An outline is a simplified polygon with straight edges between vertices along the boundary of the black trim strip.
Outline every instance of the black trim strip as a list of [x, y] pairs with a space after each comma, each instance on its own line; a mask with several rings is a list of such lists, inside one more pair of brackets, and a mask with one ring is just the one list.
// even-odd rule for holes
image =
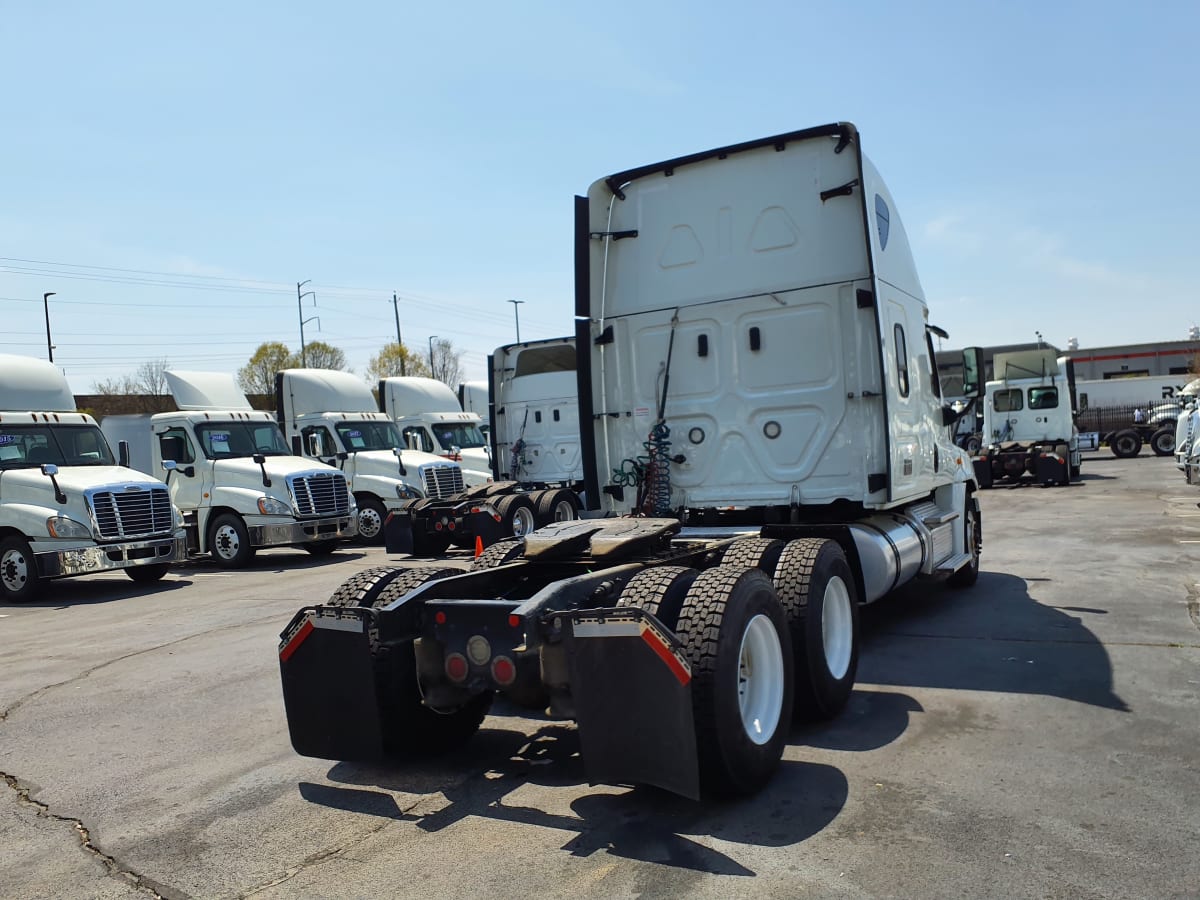
[[499, 482], [500, 478], [495, 407], [496, 395], [494, 360], [494, 354], [489, 354], [487, 358], [488, 393], [488, 412], [490, 455], [491, 468], [493, 479]]
[[584, 480], [584, 507], [589, 510], [600, 510], [596, 447], [591, 362], [592, 354], [590, 325], [591, 309], [590, 284], [589, 203], [587, 197], [576, 196], [574, 202], [575, 308], [575, 331], [576, 363], [581, 455]]
[[[837, 149], [839, 153], [848, 141], [853, 141], [857, 144], [857, 129], [851, 122], [838, 122], [696, 153], [666, 161], [619, 172], [607, 177], [605, 183], [613, 194], [621, 200], [626, 199], [623, 188], [631, 182], [649, 175], [661, 173], [669, 175], [680, 167], [716, 158], [723, 159], [730, 155], [769, 146], [779, 151], [788, 143], [822, 137], [838, 136], [840, 140]], [[861, 154], [860, 150], [859, 168], [861, 172]]]

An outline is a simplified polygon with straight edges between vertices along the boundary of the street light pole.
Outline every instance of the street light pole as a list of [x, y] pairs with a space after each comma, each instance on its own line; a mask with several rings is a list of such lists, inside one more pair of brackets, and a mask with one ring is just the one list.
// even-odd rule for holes
[[53, 346], [51, 340], [51, 336], [50, 321], [48, 309], [48, 297], [56, 295], [56, 292], [45, 292], [43, 296], [45, 314], [46, 334], [48, 354], [49, 361], [53, 363]]
[[434, 355], [433, 342], [438, 336], [432, 334], [429, 338], [429, 356], [431, 377], [437, 377], [434, 374]]
[[303, 368], [307, 368], [306, 353], [306, 346], [304, 332], [304, 325], [308, 322], [319, 320], [319, 317], [312, 317], [305, 319], [302, 312], [302, 297], [313, 295], [315, 307], [315, 291], [300, 292], [304, 284], [309, 284], [312, 280], [306, 280], [297, 284], [297, 295], [301, 345], [301, 359]]
[[519, 313], [519, 304], [526, 302], [522, 300], [514, 300], [516, 299], [507, 301], [514, 305], [514, 310], [516, 329], [516, 339], [517, 343], [520, 343]]

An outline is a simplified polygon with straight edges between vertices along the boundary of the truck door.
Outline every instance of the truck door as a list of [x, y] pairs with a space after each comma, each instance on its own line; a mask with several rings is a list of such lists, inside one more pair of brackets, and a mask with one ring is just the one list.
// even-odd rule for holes
[[212, 482], [211, 465], [205, 460], [198, 460], [194, 444], [188, 430], [180, 426], [169, 426], [156, 433], [155, 457], [156, 477], [162, 477], [161, 460], [174, 459], [178, 467], [170, 479], [171, 499], [180, 510], [193, 510], [202, 506], [204, 497], [211, 494]]
[[879, 287], [885, 294], [881, 319], [881, 334], [888, 400], [890, 451], [890, 499], [895, 500], [927, 491], [934, 485], [934, 477], [941, 461], [936, 458], [937, 435], [934, 431], [940, 429], [940, 410], [934, 410], [933, 361], [926, 358], [928, 344], [923, 320], [914, 304], [908, 303], [885, 283], [879, 281]]

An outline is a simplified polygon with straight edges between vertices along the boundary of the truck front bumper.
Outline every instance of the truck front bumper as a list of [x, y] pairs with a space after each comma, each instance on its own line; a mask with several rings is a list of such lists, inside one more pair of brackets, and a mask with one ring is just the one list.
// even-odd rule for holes
[[293, 546], [338, 539], [348, 539], [357, 536], [357, 515], [352, 511], [345, 516], [341, 516], [274, 524], [254, 524], [247, 522], [247, 530], [251, 545], [255, 547]]
[[67, 549], [41, 550], [34, 548], [34, 556], [39, 574], [43, 578], [67, 577], [99, 572], [125, 569], [137, 566], [164, 564], [186, 559], [186, 553], [183, 531], [169, 537], [101, 545], [91, 545]]

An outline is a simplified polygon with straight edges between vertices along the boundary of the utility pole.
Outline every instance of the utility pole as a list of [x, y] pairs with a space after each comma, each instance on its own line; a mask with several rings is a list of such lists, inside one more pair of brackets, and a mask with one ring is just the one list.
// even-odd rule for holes
[[429, 357], [431, 377], [437, 377], [434, 373], [434, 355], [433, 342], [438, 336], [432, 334], [429, 338]]
[[47, 292], [43, 294], [45, 314], [46, 334], [48, 354], [49, 361], [53, 363], [53, 346], [51, 340], [51, 336], [50, 321], [48, 309], [48, 297], [56, 295], [56, 292]]
[[516, 339], [517, 343], [520, 343], [519, 315], [519, 304], [526, 302], [522, 300], [509, 300], [508, 302], [514, 304], [514, 311], [516, 327]]
[[401, 334], [400, 322], [398, 314], [398, 302], [395, 290], [393, 293], [393, 305], [395, 318], [397, 341], [400, 359], [400, 372], [401, 376], [405, 376], [405, 353], [402, 341]]
[[307, 322], [316, 321], [319, 323], [319, 317], [312, 317], [305, 319], [302, 312], [302, 297], [313, 295], [315, 307], [315, 291], [300, 292], [304, 284], [309, 284], [312, 279], [297, 283], [298, 316], [299, 316], [301, 348], [301, 359], [303, 368], [307, 368], [306, 353], [306, 346], [304, 332], [304, 326]]

